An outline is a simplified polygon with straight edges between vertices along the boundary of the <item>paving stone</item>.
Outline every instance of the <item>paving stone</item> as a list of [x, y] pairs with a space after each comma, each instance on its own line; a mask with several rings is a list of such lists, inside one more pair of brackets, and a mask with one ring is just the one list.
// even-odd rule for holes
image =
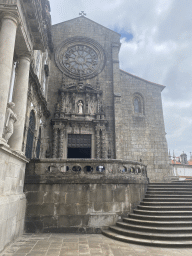
[[[113, 240], [109, 238], [107, 238], [100, 234], [96, 235], [66, 234], [60, 234], [58, 238], [66, 242], [52, 242], [53, 238], [57, 237], [54, 233], [49, 235], [49, 240], [46, 240], [47, 238], [46, 234], [40, 234], [38, 235], [32, 234], [27, 236], [29, 237], [25, 242], [24, 239], [25, 235], [23, 236], [8, 247], [5, 251], [0, 254], [0, 256], [68, 256], [132, 256], [188, 256], [192, 255], [192, 248], [180, 248], [174, 249], [168, 248], [152, 247], [130, 244]], [[34, 237], [36, 237], [36, 241], [34, 244]], [[85, 241], [86, 243], [82, 245], [82, 241]], [[69, 238], [66, 237], [69, 235]], [[31, 246], [28, 245], [31, 243]], [[68, 240], [68, 242], [65, 241]]]

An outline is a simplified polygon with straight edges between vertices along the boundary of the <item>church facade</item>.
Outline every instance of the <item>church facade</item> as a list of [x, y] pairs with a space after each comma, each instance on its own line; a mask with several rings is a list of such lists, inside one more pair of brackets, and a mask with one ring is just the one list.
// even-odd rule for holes
[[[133, 206], [137, 204], [144, 194], [147, 182], [146, 169], [149, 180], [158, 182], [165, 180], [170, 174], [169, 163], [162, 108], [161, 95], [164, 86], [149, 82], [119, 69], [120, 34], [102, 26], [83, 16], [52, 26], [51, 21], [49, 1], [0, 0], [0, 16], [1, 22], [0, 41], [0, 160], [2, 168], [0, 178], [0, 234], [3, 238], [0, 242], [0, 251], [8, 244], [23, 232], [26, 206], [27, 201], [26, 222], [30, 231], [40, 231], [34, 227], [43, 225], [42, 231], [47, 225], [50, 230], [66, 227], [90, 228], [91, 232], [100, 221], [99, 228], [113, 223], [121, 216], [131, 211]], [[64, 203], [59, 196], [63, 190], [69, 198]], [[24, 178], [26, 182], [25, 193], [23, 192]], [[80, 197], [72, 200], [77, 193]], [[68, 189], [74, 192], [68, 193]]]
[[143, 161], [147, 166], [150, 180], [160, 180], [166, 175], [169, 168], [169, 164], [162, 109], [161, 93], [165, 86], [152, 83], [119, 69], [120, 35], [82, 16], [75, 19], [58, 24], [52, 26], [52, 34], [54, 50], [51, 59], [50, 69], [51, 73], [48, 90], [48, 108], [51, 113], [52, 126], [49, 126], [49, 138], [53, 137], [52, 146], [52, 153], [54, 157], [63, 158], [75, 158], [81, 148], [87, 149], [87, 156], [81, 158], [105, 158]]

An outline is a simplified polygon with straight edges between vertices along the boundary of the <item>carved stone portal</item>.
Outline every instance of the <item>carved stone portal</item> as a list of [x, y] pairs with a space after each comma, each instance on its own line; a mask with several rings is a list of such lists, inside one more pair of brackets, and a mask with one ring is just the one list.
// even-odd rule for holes
[[[54, 119], [52, 119], [53, 129], [53, 155], [52, 153], [53, 158], [65, 158], [67, 154], [69, 158], [81, 158], [81, 155], [87, 156], [83, 158], [89, 158], [93, 157], [98, 158], [107, 158], [107, 146], [106, 148], [107, 141], [106, 124], [104, 108], [102, 101], [102, 91], [98, 88], [89, 84], [83, 84], [81, 81], [76, 84], [71, 84], [60, 87], [58, 101], [55, 105], [55, 110]], [[85, 143], [80, 143], [80, 138], [86, 138], [86, 136], [91, 136], [88, 138], [92, 138], [93, 144], [91, 141], [88, 147], [83, 144]], [[79, 141], [76, 146], [70, 146], [70, 138], [75, 139], [75, 136], [77, 136], [77, 141]], [[88, 151], [83, 153], [86, 149]]]

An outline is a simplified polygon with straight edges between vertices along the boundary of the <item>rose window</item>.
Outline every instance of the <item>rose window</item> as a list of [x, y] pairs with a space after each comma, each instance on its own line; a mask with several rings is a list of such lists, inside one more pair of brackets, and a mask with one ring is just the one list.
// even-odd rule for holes
[[71, 72], [75, 74], [83, 75], [84, 74], [89, 74], [93, 72], [94, 72], [96, 65], [97, 67], [98, 62], [98, 58], [97, 54], [94, 50], [87, 46], [79, 45], [75, 45], [77, 46], [69, 47], [67, 50], [64, 55], [63, 59], [63, 63], [66, 68], [67, 69]]
[[83, 37], [73, 37], [67, 39], [60, 44], [57, 48], [55, 54], [55, 60], [58, 68], [67, 76], [73, 79], [84, 80], [92, 78], [99, 74], [103, 69], [106, 63], [106, 59], [104, 50], [100, 44], [94, 40], [89, 38]]

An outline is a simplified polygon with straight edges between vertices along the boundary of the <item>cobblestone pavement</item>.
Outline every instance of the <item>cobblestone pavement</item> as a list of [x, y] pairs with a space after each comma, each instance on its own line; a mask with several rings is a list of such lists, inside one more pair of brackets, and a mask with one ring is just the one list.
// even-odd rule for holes
[[73, 234], [25, 234], [19, 238], [4, 251], [0, 256], [46, 256], [63, 256], [67, 255], [74, 256], [145, 256], [143, 255], [152, 256], [178, 256], [183, 256], [192, 255], [192, 248], [175, 249], [161, 248], [142, 246], [120, 242], [110, 239], [100, 234], [96, 235], [92, 234], [91, 235]]

